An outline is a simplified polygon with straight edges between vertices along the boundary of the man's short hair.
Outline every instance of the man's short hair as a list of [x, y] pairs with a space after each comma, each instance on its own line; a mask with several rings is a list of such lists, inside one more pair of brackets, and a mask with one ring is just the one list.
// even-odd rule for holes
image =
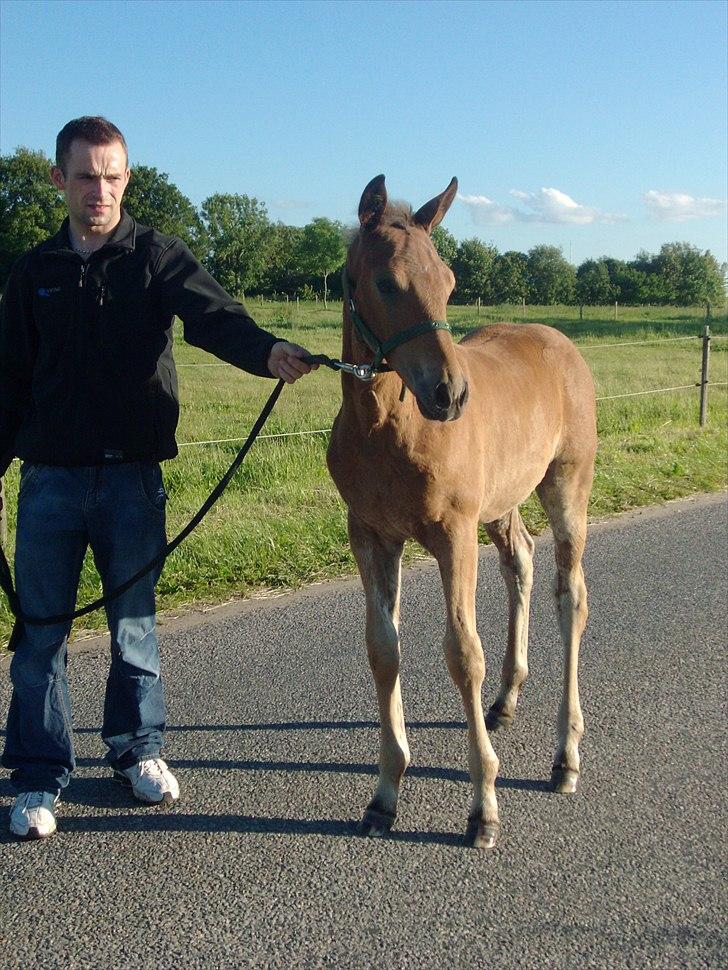
[[83, 116], [67, 123], [58, 134], [56, 141], [56, 164], [65, 174], [65, 168], [72, 142], [77, 139], [81, 139], [92, 145], [105, 145], [118, 141], [123, 145], [127, 158], [128, 166], [128, 148], [122, 132], [112, 123], [102, 116]]

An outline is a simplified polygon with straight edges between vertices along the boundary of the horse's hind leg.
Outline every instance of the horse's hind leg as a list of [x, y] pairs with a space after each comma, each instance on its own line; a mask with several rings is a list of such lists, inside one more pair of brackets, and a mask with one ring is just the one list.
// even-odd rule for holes
[[486, 724], [490, 731], [511, 725], [521, 689], [528, 675], [528, 633], [530, 600], [533, 581], [533, 559], [534, 543], [521, 518], [518, 508], [514, 509], [502, 518], [485, 524], [485, 528], [499, 552], [501, 572], [507, 587], [509, 603], [508, 643], [503, 663], [500, 690], [487, 715]]
[[593, 474], [593, 462], [580, 465], [553, 462], [537, 490], [540, 499], [549, 518], [554, 535], [557, 572], [555, 587], [556, 604], [564, 650], [564, 670], [563, 691], [558, 718], [558, 739], [551, 779], [554, 790], [561, 793], [573, 793], [577, 787], [580, 765], [578, 746], [584, 730], [578, 685], [578, 657], [581, 638], [587, 622], [587, 593], [581, 562], [586, 540], [587, 522], [587, 506]]
[[350, 544], [357, 561], [366, 597], [366, 641], [369, 660], [376, 688], [380, 718], [379, 782], [373, 797], [366, 809], [360, 827], [361, 834], [376, 836], [389, 830], [396, 816], [400, 781], [410, 761], [410, 754], [406, 736], [399, 677], [400, 657], [398, 628], [399, 618], [400, 567], [403, 544], [387, 541], [349, 514]]
[[475, 594], [477, 575], [477, 523], [464, 521], [449, 524], [441, 522], [428, 528], [422, 542], [437, 559], [443, 583], [447, 610], [447, 623], [443, 646], [449, 672], [461, 695], [468, 727], [470, 777], [474, 788], [465, 837], [466, 844], [481, 848], [491, 848], [495, 843], [499, 828], [499, 821], [495, 790], [495, 784], [499, 763], [489, 739], [484, 720], [481, 699], [481, 689], [485, 673], [484, 655], [476, 627]]

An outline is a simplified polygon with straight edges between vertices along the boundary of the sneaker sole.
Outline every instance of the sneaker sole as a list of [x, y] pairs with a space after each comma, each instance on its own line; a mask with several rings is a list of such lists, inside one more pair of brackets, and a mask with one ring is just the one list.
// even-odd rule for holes
[[31, 827], [26, 834], [19, 834], [10, 827], [10, 832], [18, 841], [37, 841], [46, 839], [57, 833], [57, 829], [55, 827], [51, 832], [41, 833], [39, 829]]
[[170, 792], [165, 792], [160, 800], [154, 801], [146, 798], [138, 794], [134, 789], [130, 779], [125, 775], [115, 770], [114, 777], [122, 786], [130, 790], [136, 799], [142, 803], [149, 805], [170, 807], [179, 800], [174, 798]]

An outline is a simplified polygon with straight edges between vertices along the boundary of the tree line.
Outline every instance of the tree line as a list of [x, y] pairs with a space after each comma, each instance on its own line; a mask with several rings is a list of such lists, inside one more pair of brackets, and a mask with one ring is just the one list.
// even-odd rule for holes
[[[241, 298], [247, 293], [307, 298], [341, 296], [339, 275], [351, 230], [334, 220], [319, 216], [302, 228], [272, 221], [263, 202], [244, 194], [216, 193], [205, 199], [198, 210], [167, 176], [152, 166], [134, 165], [124, 201], [125, 209], [140, 222], [182, 239], [226, 290]], [[709, 253], [686, 242], [665, 243], [656, 255], [641, 251], [629, 262], [607, 257], [586, 260], [577, 267], [567, 261], [558, 247], [538, 244], [526, 253], [515, 251], [500, 252], [492, 245], [475, 238], [459, 241], [441, 225], [433, 231], [433, 241], [442, 259], [452, 268], [457, 282], [452, 301], [459, 303], [554, 305], [559, 304], [585, 305], [626, 304], [714, 305], [725, 301], [725, 268]], [[65, 204], [49, 180], [50, 159], [42, 152], [19, 147], [13, 154], [0, 157], [0, 283], [3, 287], [13, 261], [29, 248], [56, 231], [65, 214]]]

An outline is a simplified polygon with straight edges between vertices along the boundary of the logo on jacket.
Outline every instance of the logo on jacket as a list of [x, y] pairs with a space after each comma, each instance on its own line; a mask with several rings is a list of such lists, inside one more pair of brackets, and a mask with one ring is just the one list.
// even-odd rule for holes
[[62, 288], [59, 286], [54, 287], [50, 287], [46, 288], [42, 287], [37, 290], [38, 296], [44, 298], [50, 297], [59, 293], [60, 293]]

